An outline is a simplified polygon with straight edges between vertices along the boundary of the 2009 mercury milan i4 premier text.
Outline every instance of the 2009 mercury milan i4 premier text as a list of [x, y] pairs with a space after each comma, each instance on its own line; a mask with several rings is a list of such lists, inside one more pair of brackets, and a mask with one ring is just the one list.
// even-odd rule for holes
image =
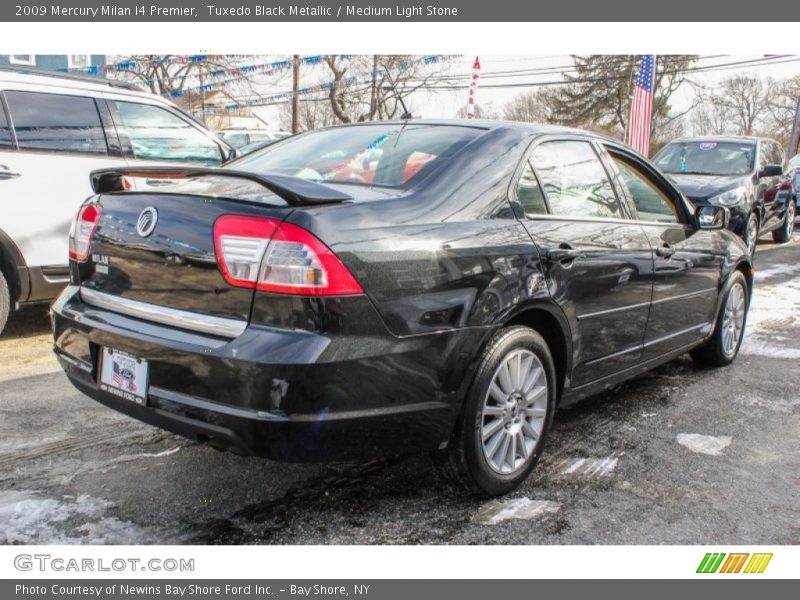
[[[415, 120], [336, 127], [292, 137], [221, 168], [96, 170], [92, 175], [95, 194], [80, 207], [70, 238], [71, 284], [52, 306], [56, 354], [73, 384], [94, 399], [151, 424], [218, 445], [284, 460], [338, 460], [382, 454], [432, 451], [443, 472], [472, 491], [490, 495], [510, 491], [530, 472], [540, 455], [558, 402], [584, 397], [688, 351], [701, 363], [723, 365], [733, 360], [741, 343], [753, 280], [749, 255], [743, 242], [726, 229], [728, 210], [718, 206], [692, 207], [651, 163], [621, 144], [578, 131], [513, 123]], [[185, 178], [164, 191], [126, 191], [125, 176], [149, 176]]]

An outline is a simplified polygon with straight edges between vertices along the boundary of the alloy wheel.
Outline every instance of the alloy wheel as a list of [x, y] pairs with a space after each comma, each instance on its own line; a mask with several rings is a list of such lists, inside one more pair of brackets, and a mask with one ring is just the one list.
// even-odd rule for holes
[[752, 214], [747, 224], [745, 241], [746, 241], [748, 253], [752, 257], [754, 255], [758, 237], [758, 224], [755, 215]]
[[794, 231], [795, 223], [796, 210], [794, 202], [790, 201], [787, 207], [784, 228], [785, 226], [786, 237], [790, 239]]
[[722, 333], [722, 349], [726, 356], [730, 357], [734, 354], [736, 350], [743, 333], [746, 307], [745, 294], [743, 286], [740, 282], [736, 282], [729, 291], [725, 306], [721, 325]]
[[491, 469], [503, 475], [513, 474], [524, 468], [532, 458], [535, 447], [544, 430], [548, 408], [548, 386], [545, 371], [539, 358], [530, 350], [520, 349], [510, 352], [496, 369], [484, 401], [481, 423], [481, 438], [484, 458]]

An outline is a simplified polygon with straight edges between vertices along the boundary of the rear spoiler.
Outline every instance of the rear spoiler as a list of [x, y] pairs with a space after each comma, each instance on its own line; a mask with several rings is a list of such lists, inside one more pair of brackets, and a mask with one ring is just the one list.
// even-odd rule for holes
[[132, 167], [128, 168], [102, 169], [90, 172], [90, 182], [95, 193], [124, 191], [122, 177], [147, 177], [157, 179], [184, 179], [209, 176], [243, 179], [256, 183], [283, 199], [291, 206], [303, 206], [319, 204], [337, 203], [353, 200], [351, 196], [324, 185], [297, 177], [275, 174], [264, 175], [224, 168], [198, 167]]

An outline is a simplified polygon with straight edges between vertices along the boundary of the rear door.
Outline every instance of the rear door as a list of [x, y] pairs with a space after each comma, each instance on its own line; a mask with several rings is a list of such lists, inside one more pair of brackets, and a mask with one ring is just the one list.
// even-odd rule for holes
[[643, 360], [653, 358], [695, 342], [710, 333], [718, 291], [718, 282], [723, 253], [715, 250], [714, 232], [698, 230], [686, 204], [676, 190], [648, 164], [621, 148], [611, 148], [610, 153], [622, 192], [629, 198], [653, 249], [654, 268], [653, 281], [653, 299], [645, 335]]
[[652, 254], [650, 244], [641, 226], [630, 218], [625, 206], [621, 203], [609, 178], [603, 151], [589, 138], [571, 137], [567, 138], [545, 138], [533, 147], [516, 186], [516, 199], [526, 210], [525, 226], [540, 249], [552, 296], [561, 307], [573, 326], [573, 363], [572, 386], [578, 386], [614, 373], [636, 364], [640, 360], [652, 293]]
[[0, 144], [0, 164], [4, 165], [8, 174], [0, 177], [0, 194], [4, 201], [2, 227], [16, 242], [29, 266], [46, 267], [46, 274], [67, 276], [69, 226], [81, 203], [92, 194], [88, 174], [94, 169], [119, 165], [122, 159], [118, 151], [114, 151], [115, 133], [107, 128], [101, 116], [101, 109], [94, 98], [73, 90], [50, 94], [47, 87], [31, 85], [24, 90], [8, 88], [3, 92], [15, 138]]

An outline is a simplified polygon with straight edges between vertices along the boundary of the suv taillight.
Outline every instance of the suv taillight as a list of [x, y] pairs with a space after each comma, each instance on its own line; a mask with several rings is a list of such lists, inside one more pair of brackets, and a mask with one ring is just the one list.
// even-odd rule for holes
[[218, 264], [225, 279], [230, 285], [277, 293], [312, 296], [332, 296], [362, 294], [363, 290], [348, 269], [328, 247], [312, 234], [303, 228], [271, 218], [230, 215], [226, 215], [217, 219], [214, 225], [214, 240]]
[[76, 217], [71, 226], [69, 237], [69, 258], [76, 261], [82, 262], [88, 259], [92, 238], [96, 228], [101, 212], [100, 206], [95, 204], [89, 204], [81, 207]]

